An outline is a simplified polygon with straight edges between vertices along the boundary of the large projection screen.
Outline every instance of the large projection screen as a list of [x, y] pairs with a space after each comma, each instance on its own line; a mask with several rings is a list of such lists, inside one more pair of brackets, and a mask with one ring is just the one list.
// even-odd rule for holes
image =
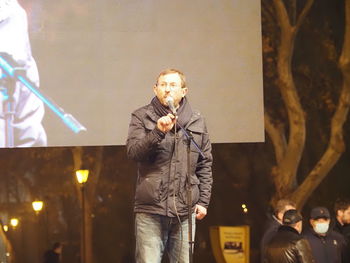
[[154, 95], [152, 88], [160, 71], [167, 68], [177, 68], [185, 73], [189, 89], [188, 97], [193, 109], [197, 108], [205, 115], [212, 142], [217, 143], [240, 142], [259, 142], [264, 140], [261, 40], [260, 0], [102, 0], [64, 0], [58, 1], [36, 0], [23, 0], [19, 1], [28, 14], [29, 33], [33, 56], [37, 63], [40, 77], [40, 89], [67, 112], [71, 114], [87, 128], [86, 132], [74, 133], [47, 107], [43, 123], [48, 137], [48, 146], [93, 145], [125, 145], [131, 112], [140, 107], [149, 103]]

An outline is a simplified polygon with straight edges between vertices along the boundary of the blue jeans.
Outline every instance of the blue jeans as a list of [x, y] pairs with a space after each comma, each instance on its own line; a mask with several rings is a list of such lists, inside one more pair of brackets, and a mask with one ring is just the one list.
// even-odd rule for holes
[[[180, 217], [181, 223], [180, 225], [178, 218], [169, 217], [145, 213], [136, 213], [135, 218], [136, 251], [136, 263], [160, 263], [165, 250], [168, 254], [170, 263], [188, 263], [189, 261], [188, 224], [188, 217]], [[193, 239], [194, 241], [195, 225], [195, 214], [192, 215], [192, 227]]]

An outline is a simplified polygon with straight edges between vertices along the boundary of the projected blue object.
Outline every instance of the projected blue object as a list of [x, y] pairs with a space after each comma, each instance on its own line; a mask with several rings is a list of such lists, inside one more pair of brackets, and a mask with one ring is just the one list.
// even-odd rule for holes
[[2, 70], [1, 75], [1, 79], [8, 77], [15, 79], [19, 81], [38, 97], [38, 98], [44, 102], [46, 106], [52, 110], [65, 124], [69, 128], [75, 133], [79, 133], [79, 132], [88, 130], [78, 121], [71, 114], [67, 113], [49, 98], [42, 93], [35, 84], [30, 81], [25, 75], [24, 69], [19, 66], [8, 53], [0, 52], [0, 67]]

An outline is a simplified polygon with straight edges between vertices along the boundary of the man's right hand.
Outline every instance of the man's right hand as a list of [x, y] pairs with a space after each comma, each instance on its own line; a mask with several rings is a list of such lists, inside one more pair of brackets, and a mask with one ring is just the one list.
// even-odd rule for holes
[[157, 128], [161, 131], [165, 133], [166, 133], [171, 130], [176, 122], [176, 117], [172, 114], [169, 113], [167, 116], [164, 116], [158, 119], [157, 124]]

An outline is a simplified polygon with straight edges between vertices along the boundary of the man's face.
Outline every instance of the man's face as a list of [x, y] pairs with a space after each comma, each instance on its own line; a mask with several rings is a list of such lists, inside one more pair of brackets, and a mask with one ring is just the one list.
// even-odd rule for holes
[[330, 219], [326, 218], [319, 218], [315, 219], [310, 219], [310, 223], [313, 228], [315, 232], [321, 235], [325, 235], [329, 228]]
[[338, 213], [338, 219], [341, 224], [350, 224], [350, 206], [345, 210], [338, 210], [337, 215]]
[[297, 221], [295, 229], [300, 233], [298, 234], [301, 234], [303, 226], [302, 220], [298, 222]]
[[188, 90], [187, 87], [183, 88], [180, 86], [182, 86], [182, 82], [180, 77], [178, 73], [172, 73], [164, 75], [163, 75], [159, 77], [157, 84], [153, 87], [155, 94], [161, 103], [165, 106], [167, 106], [167, 104], [166, 100], [168, 97], [172, 97], [174, 101], [174, 106], [177, 107], [182, 98], [186, 95]]

